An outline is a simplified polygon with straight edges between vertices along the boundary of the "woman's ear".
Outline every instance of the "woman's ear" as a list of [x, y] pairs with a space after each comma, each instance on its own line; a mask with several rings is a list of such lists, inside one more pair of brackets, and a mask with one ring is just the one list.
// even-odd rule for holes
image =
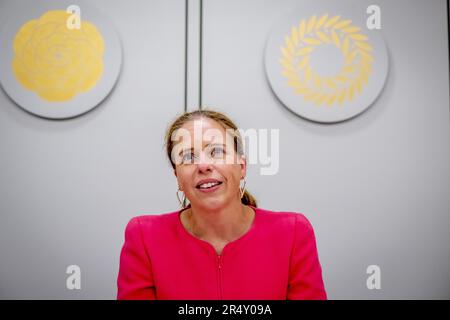
[[[183, 191], [178, 182], [177, 180], [178, 189], [181, 191]], [[176, 178], [177, 178], [177, 173], [175, 168], [173, 171]]]
[[246, 176], [246, 172], [247, 166], [246, 159], [245, 155], [242, 155], [241, 158], [240, 167], [241, 165], [241, 177], [245, 177]]

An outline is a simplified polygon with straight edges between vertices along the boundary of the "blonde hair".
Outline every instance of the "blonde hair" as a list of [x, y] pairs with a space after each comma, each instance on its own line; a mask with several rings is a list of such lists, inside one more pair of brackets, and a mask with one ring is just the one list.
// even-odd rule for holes
[[[211, 119], [219, 123], [226, 129], [231, 129], [236, 133], [233, 138], [235, 151], [240, 156], [244, 154], [242, 138], [237, 127], [232, 120], [222, 113], [211, 110], [197, 110], [190, 112], [186, 112], [177, 117], [168, 128], [165, 135], [165, 139], [166, 154], [174, 170], [176, 166], [172, 158], [172, 150], [174, 146], [174, 142], [171, 139], [173, 132], [180, 128], [186, 123], [197, 119], [203, 117]], [[251, 195], [249, 191], [245, 190], [241, 200], [243, 204], [257, 207], [256, 199]]]

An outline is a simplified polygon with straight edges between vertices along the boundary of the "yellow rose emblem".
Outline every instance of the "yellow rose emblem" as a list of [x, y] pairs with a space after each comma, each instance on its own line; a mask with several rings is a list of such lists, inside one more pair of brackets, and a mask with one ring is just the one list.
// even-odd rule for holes
[[19, 83], [26, 88], [35, 92], [43, 99], [54, 102], [58, 102], [70, 100], [79, 93], [85, 92], [93, 88], [103, 73], [103, 64], [104, 42], [102, 36], [94, 25], [86, 21], [82, 21], [79, 29], [67, 29], [67, 19], [71, 15], [61, 10], [53, 10], [45, 13], [38, 20], [31, 20], [22, 25], [15, 37], [13, 45], [14, 51], [14, 57], [12, 63], [12, 69]]

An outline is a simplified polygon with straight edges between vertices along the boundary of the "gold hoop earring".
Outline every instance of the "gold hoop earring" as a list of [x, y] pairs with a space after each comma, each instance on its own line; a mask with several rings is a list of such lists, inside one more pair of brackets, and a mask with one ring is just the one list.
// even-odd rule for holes
[[244, 176], [244, 183], [242, 188], [240, 188], [240, 198], [242, 199], [243, 196], [245, 192], [245, 189], [246, 181]]
[[[179, 188], [176, 193], [176, 195], [182, 209], [186, 208], [186, 196], [183, 191], [181, 191]], [[183, 194], [184, 195], [183, 200], [180, 199], [179, 192], [182, 192]]]

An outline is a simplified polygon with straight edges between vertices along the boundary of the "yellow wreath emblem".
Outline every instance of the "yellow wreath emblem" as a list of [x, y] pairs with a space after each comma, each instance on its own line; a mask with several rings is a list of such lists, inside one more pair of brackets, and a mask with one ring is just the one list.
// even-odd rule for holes
[[[280, 60], [282, 67], [282, 75], [288, 79], [287, 84], [294, 89], [296, 94], [302, 95], [305, 100], [313, 103], [317, 106], [325, 104], [330, 107], [337, 103], [341, 105], [347, 100], [351, 102], [356, 92], [360, 93], [363, 87], [367, 83], [372, 70], [373, 58], [370, 53], [373, 49], [368, 42], [368, 37], [360, 32], [360, 28], [353, 25], [351, 20], [344, 20], [339, 16], [334, 16], [330, 18], [328, 14], [324, 14], [319, 18], [315, 15], [300, 22], [299, 26], [292, 26], [290, 36], [285, 36], [285, 46], [281, 47], [282, 56]], [[310, 66], [310, 57], [315, 48], [324, 43], [330, 43], [335, 45], [342, 53], [344, 57], [344, 64], [339, 73], [330, 77], [319, 76]]]

